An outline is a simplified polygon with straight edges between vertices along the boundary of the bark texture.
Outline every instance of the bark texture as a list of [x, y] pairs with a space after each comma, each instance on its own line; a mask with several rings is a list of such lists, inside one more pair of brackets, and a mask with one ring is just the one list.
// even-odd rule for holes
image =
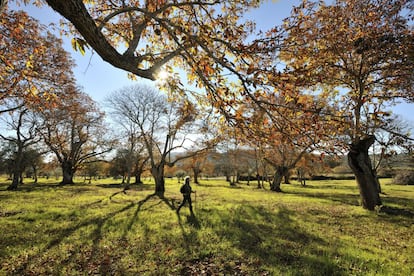
[[375, 140], [375, 136], [370, 136], [366, 138], [353, 143], [350, 150], [348, 154], [348, 162], [350, 167], [354, 173], [359, 189], [362, 204], [363, 208], [370, 210], [375, 210], [376, 206], [382, 205], [379, 193], [378, 182], [369, 157], [368, 152], [369, 147], [373, 144]]

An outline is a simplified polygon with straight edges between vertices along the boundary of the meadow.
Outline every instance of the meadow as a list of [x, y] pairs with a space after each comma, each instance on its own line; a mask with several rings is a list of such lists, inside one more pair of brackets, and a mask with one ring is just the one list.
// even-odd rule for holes
[[175, 210], [181, 200], [177, 179], [167, 179], [165, 198], [153, 196], [154, 184], [148, 181], [123, 193], [121, 185], [112, 179], [94, 181], [90, 184], [79, 183], [71, 186], [60, 186], [51, 180], [40, 179], [40, 184], [23, 184], [18, 191], [5, 191], [8, 183], [3, 177], [0, 182], [0, 275], [241, 275], [414, 275], [414, 186], [393, 185], [389, 179], [381, 179], [383, 191], [382, 199], [385, 206], [375, 212], [366, 211], [359, 206], [358, 190], [354, 180], [338, 180], [308, 181], [305, 188], [296, 183], [282, 186], [283, 194], [256, 188], [256, 183], [242, 183], [233, 188], [222, 179], [201, 180], [199, 185], [191, 184], [196, 192], [193, 196], [194, 216], [184, 207], [178, 215]]

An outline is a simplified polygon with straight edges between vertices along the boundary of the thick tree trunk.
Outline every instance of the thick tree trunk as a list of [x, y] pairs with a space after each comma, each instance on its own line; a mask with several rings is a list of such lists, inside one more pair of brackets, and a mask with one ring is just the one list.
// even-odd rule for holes
[[62, 170], [62, 174], [63, 178], [60, 184], [63, 185], [70, 184], [74, 184], [73, 179], [75, 171], [74, 170], [71, 161], [64, 161], [61, 165]]
[[139, 162], [136, 163], [134, 172], [135, 180], [135, 184], [143, 184], [143, 181], [141, 179], [142, 174], [144, 170], [144, 167], [148, 159], [147, 159], [142, 162], [139, 163]]
[[22, 154], [23, 154], [21, 150], [18, 150], [16, 156], [16, 160], [15, 158], [14, 163], [13, 172], [12, 181], [11, 185], [8, 186], [7, 190], [17, 190], [18, 186], [18, 185], [22, 183], [22, 159]]
[[165, 192], [165, 187], [164, 170], [164, 166], [162, 165], [158, 165], [151, 168], [151, 173], [154, 178], [155, 182], [155, 194], [159, 196], [159, 197], [163, 197]]
[[13, 173], [12, 182], [7, 188], [7, 190], [17, 190], [19, 182], [19, 174], [17, 174]]
[[193, 168], [194, 179], [194, 183], [197, 184], [199, 184], [198, 178], [199, 180], [199, 175], [201, 172], [202, 171], [198, 168]]
[[142, 171], [136, 171], [135, 174], [135, 184], [143, 184], [143, 183], [141, 179]]
[[370, 210], [375, 210], [376, 206], [382, 205], [379, 193], [378, 184], [375, 174], [372, 168], [371, 161], [369, 157], [368, 152], [369, 147], [373, 144], [375, 140], [374, 135], [369, 137], [361, 140], [352, 144], [350, 150], [348, 154], [348, 163], [355, 175], [356, 180], [358, 185], [362, 203], [363, 208]]
[[291, 184], [290, 181], [290, 175], [289, 171], [287, 171], [284, 176], [284, 183], [287, 184]]
[[271, 181], [270, 189], [271, 191], [282, 192], [281, 188], [280, 187], [282, 179], [283, 178], [282, 175], [281, 175], [276, 172], [274, 176], [272, 183]]
[[288, 168], [283, 166], [277, 166], [273, 180], [270, 186], [271, 191], [282, 192], [281, 188], [280, 188], [282, 180], [288, 171]]

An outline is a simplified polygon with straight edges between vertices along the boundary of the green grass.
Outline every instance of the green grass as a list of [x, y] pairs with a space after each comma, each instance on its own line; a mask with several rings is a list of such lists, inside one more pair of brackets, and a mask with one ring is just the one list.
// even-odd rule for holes
[[181, 199], [178, 181], [167, 178], [165, 199], [152, 196], [153, 184], [147, 183], [139, 187], [135, 186], [125, 194], [119, 193], [122, 189], [111, 180], [61, 187], [51, 181], [38, 184], [25, 184], [16, 192], [5, 191], [8, 184], [3, 178], [0, 182], [0, 275], [193, 275], [274, 275], [410, 275], [414, 273], [414, 186], [391, 185], [389, 180], [382, 180], [384, 205], [388, 206], [377, 212], [364, 211], [359, 205], [358, 190], [354, 181], [309, 181], [307, 187], [302, 187], [297, 184], [282, 185], [283, 193], [276, 193], [241, 184], [232, 189], [224, 180], [205, 180], [199, 185], [192, 184], [197, 196], [194, 204], [195, 216], [190, 216], [189, 208], [183, 208], [179, 216], [174, 212]]

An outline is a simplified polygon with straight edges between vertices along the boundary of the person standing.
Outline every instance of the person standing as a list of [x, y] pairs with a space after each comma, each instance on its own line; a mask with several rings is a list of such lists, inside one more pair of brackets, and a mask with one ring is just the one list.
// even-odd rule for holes
[[191, 193], [194, 193], [194, 191], [192, 191], [192, 189], [190, 185], [190, 178], [191, 177], [187, 176], [185, 178], [185, 183], [181, 186], [180, 191], [181, 192], [183, 196], [183, 200], [182, 202], [176, 211], [178, 214], [182, 206], [184, 206], [187, 201], [188, 203], [191, 214], [193, 214], [192, 203], [191, 197]]

